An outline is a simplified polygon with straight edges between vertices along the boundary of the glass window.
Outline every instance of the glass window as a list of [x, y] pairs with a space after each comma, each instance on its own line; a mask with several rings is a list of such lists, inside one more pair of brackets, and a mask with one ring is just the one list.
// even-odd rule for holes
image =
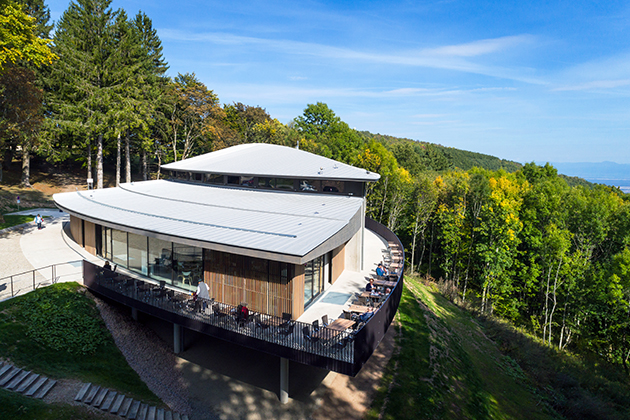
[[253, 187], [254, 185], [254, 177], [247, 177], [241, 176], [240, 179], [240, 185], [242, 186]]
[[203, 249], [196, 247], [173, 243], [173, 265], [175, 273], [174, 285], [180, 287], [190, 290], [196, 290], [198, 282], [203, 280]]
[[240, 177], [238, 176], [228, 176], [227, 179], [227, 184], [232, 185], [239, 185], [240, 183]]
[[189, 173], [187, 172], [183, 172], [179, 171], [177, 172], [176, 173], [176, 179], [183, 180], [188, 180], [189, 178]]
[[112, 248], [111, 244], [112, 238], [112, 228], [102, 227], [102, 256], [107, 259], [112, 260]]
[[206, 183], [215, 184], [224, 184], [224, 176], [220, 174], [206, 174], [205, 177], [205, 181]]
[[337, 193], [343, 193], [344, 191], [344, 182], [342, 181], [338, 181], [324, 180], [326, 181], [322, 181], [322, 192]]
[[127, 257], [127, 233], [117, 230], [112, 230], [112, 252], [113, 256], [112, 261], [116, 264], [126, 267], [128, 262]]
[[154, 278], [171, 282], [173, 276], [172, 263], [172, 244], [171, 242], [149, 237], [149, 275]]
[[200, 182], [203, 180], [204, 175], [200, 173], [192, 173], [192, 180]]
[[300, 180], [299, 183], [299, 190], [302, 191], [316, 192], [319, 191], [321, 185], [320, 181], [314, 180]]
[[261, 188], [271, 189], [275, 188], [275, 180], [274, 178], [270, 178], [260, 177], [258, 180], [258, 186]]
[[304, 303], [305, 307], [312, 302], [313, 299], [321, 292], [323, 288], [321, 264], [323, 258], [319, 257], [305, 264], [304, 287]]
[[294, 183], [292, 179], [287, 179], [277, 178], [276, 181], [276, 188], [282, 190], [294, 191]]
[[128, 242], [129, 258], [128, 256], [129, 269], [140, 273], [148, 277], [148, 263], [147, 238], [148, 237], [131, 233], [128, 233]]

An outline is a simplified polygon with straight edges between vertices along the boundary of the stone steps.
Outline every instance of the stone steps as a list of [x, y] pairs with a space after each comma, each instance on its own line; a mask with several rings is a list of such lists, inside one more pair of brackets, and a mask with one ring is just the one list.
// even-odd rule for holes
[[11, 365], [10, 363], [0, 362], [0, 387], [30, 397], [41, 399], [45, 396], [56, 383], [56, 381]]
[[177, 413], [153, 406], [149, 406], [137, 400], [127, 397], [112, 390], [88, 383], [83, 385], [75, 397], [75, 401], [84, 403], [100, 409], [107, 412], [132, 420], [163, 420], [167, 419], [180, 420], [189, 420], [188, 416]]

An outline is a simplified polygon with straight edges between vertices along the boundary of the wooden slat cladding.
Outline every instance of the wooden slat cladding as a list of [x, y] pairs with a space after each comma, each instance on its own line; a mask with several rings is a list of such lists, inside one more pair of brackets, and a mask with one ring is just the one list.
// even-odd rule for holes
[[205, 250], [204, 257], [204, 280], [208, 284], [210, 296], [218, 301], [234, 305], [246, 302], [251, 310], [281, 316], [283, 312], [292, 313], [292, 287], [291, 283], [293, 267], [289, 264], [254, 258], [211, 250]]
[[88, 221], [84, 221], [84, 236], [85, 242], [84, 246], [87, 251], [92, 254], [96, 256], [96, 229], [94, 223]]
[[331, 283], [334, 284], [335, 282], [343, 272], [345, 268], [345, 244], [337, 248], [332, 251], [332, 264]]
[[70, 230], [72, 235], [75, 242], [84, 247], [83, 240], [82, 225], [82, 221], [80, 218], [70, 215]]
[[293, 294], [294, 298], [293, 303], [293, 309], [292, 311], [294, 319], [296, 319], [304, 313], [304, 299], [305, 277], [305, 265], [300, 265], [295, 267], [295, 275], [292, 282], [293, 288]]

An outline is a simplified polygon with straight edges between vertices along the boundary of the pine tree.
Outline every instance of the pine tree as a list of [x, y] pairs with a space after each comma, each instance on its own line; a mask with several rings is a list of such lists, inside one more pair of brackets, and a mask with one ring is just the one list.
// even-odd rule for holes
[[[51, 67], [46, 83], [47, 92], [46, 99], [47, 112], [50, 117], [49, 123], [54, 141], [50, 146], [50, 150], [56, 147], [62, 149], [62, 158], [71, 155], [76, 150], [87, 150], [87, 160], [91, 161], [91, 143], [95, 138], [97, 147], [97, 163], [99, 170], [97, 174], [97, 187], [102, 188], [102, 162], [103, 140], [108, 130], [108, 114], [113, 106], [112, 84], [115, 73], [115, 62], [112, 58], [116, 46], [113, 40], [113, 25], [119, 12], [110, 10], [111, 0], [79, 0], [72, 3], [59, 20], [55, 34], [55, 45], [54, 52], [62, 58]], [[91, 163], [88, 167], [88, 178], [92, 177]]]

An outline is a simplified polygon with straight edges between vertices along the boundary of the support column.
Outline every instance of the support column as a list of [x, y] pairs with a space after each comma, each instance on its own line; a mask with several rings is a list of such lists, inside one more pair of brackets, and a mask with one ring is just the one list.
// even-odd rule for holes
[[288, 393], [289, 391], [289, 360], [281, 357], [280, 362], [280, 403], [284, 404], [288, 403], [289, 397]]
[[183, 328], [179, 325], [174, 323], [173, 326], [174, 348], [174, 353], [177, 354], [181, 353], [183, 350]]
[[137, 308], [133, 307], [131, 309], [131, 316], [134, 321], [138, 321], [138, 313]]

